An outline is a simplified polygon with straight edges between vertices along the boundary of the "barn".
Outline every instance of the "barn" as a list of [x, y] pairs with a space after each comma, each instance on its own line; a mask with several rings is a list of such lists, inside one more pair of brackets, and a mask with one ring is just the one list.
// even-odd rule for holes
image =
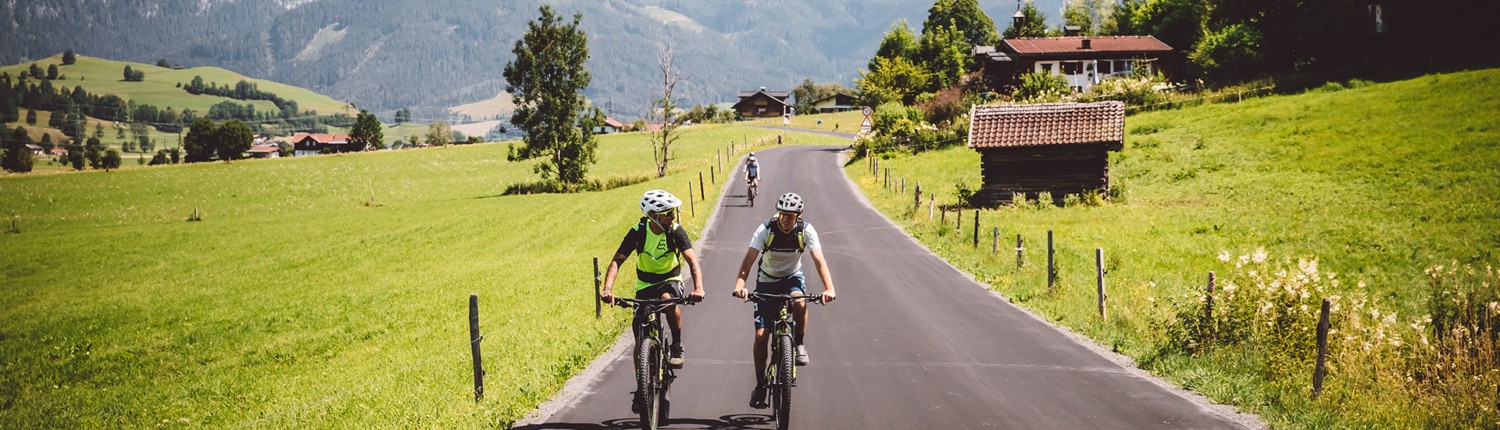
[[1022, 194], [1028, 199], [1036, 199], [1040, 192], [1049, 192], [1056, 203], [1066, 195], [1092, 191], [1109, 192], [1108, 151], [1118, 151], [1122, 148], [1124, 131], [1124, 103], [1115, 101], [1093, 103], [1065, 103], [976, 105], [971, 108], [968, 147], [980, 152], [983, 183], [973, 198], [976, 205], [990, 207], [1009, 204], [1016, 194]]

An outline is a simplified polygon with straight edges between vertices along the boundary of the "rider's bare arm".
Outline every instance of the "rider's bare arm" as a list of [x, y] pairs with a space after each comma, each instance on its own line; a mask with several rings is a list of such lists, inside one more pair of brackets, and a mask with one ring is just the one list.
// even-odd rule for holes
[[610, 263], [606, 271], [603, 285], [600, 294], [600, 299], [607, 303], [612, 303], [613, 296], [612, 289], [622, 263], [629, 257], [626, 255], [617, 253]]
[[682, 252], [684, 258], [688, 264], [693, 280], [693, 290], [690, 294], [690, 298], [694, 301], [698, 301], [704, 299], [704, 294], [700, 264], [699, 260], [694, 249], [689, 248]]
[[836, 296], [835, 291], [835, 287], [823, 255], [820, 248], [812, 248], [810, 249], [814, 264], [825, 287], [823, 293], [823, 302], [826, 303], [834, 301]]
[[748, 293], [745, 287], [746, 281], [750, 273], [751, 268], [759, 252], [758, 248], [752, 247], [748, 247], [739, 269], [732, 294], [736, 297], [741, 298], [745, 298]]

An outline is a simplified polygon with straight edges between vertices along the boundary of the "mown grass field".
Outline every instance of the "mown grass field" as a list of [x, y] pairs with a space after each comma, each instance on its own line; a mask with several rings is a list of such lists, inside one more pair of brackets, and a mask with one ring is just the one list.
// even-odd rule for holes
[[[0, 201], [7, 228], [13, 219], [21, 233], [0, 234], [4, 260], [0, 291], [0, 426], [20, 428], [413, 428], [503, 428], [538, 405], [615, 340], [627, 323], [624, 312], [593, 318], [591, 257], [608, 258], [627, 227], [638, 220], [640, 193], [662, 187], [685, 198], [688, 186], [730, 142], [775, 141], [771, 131], [730, 126], [693, 127], [679, 143], [670, 176], [610, 191], [564, 195], [501, 196], [507, 184], [534, 180], [531, 163], [505, 162], [506, 144], [497, 144], [59, 174], [0, 176]], [[651, 175], [654, 169], [642, 134], [604, 135], [590, 177], [603, 179]], [[469, 294], [478, 294], [487, 379], [485, 401], [473, 402], [467, 308]], [[684, 218], [695, 239], [710, 211], [699, 201], [696, 215]], [[837, 139], [792, 134], [788, 143], [835, 143]], [[720, 186], [709, 186], [708, 200], [716, 199]], [[196, 208], [203, 221], [184, 221]]]
[[[979, 246], [973, 246], [974, 210], [964, 210], [958, 231], [953, 211], [929, 221], [926, 195], [920, 210], [913, 210], [912, 188], [918, 182], [942, 204], [955, 203], [957, 185], [980, 186], [979, 153], [961, 146], [879, 160], [893, 182], [906, 181], [904, 194], [867, 171], [867, 159], [854, 160], [846, 169], [876, 206], [935, 252], [1024, 307], [1141, 361], [1142, 366], [1218, 401], [1247, 408], [1277, 428], [1440, 428], [1500, 425], [1494, 405], [1500, 369], [1478, 370], [1475, 392], [1419, 392], [1401, 372], [1411, 366], [1399, 353], [1428, 343], [1422, 318], [1429, 315], [1429, 268], [1464, 266], [1484, 274], [1500, 260], [1500, 95], [1500, 70], [1490, 69], [1374, 84], [1332, 85], [1300, 94], [1128, 116], [1124, 150], [1111, 154], [1110, 177], [1125, 199], [1100, 205], [987, 210], [980, 214]], [[1332, 336], [1336, 357], [1361, 357], [1333, 362], [1322, 398], [1311, 400], [1312, 351], [1284, 352], [1265, 344], [1241, 344], [1192, 355], [1163, 347], [1177, 336], [1167, 328], [1179, 309], [1196, 310], [1210, 271], [1216, 271], [1223, 286], [1291, 292], [1292, 309], [1280, 314], [1299, 323], [1289, 335], [1303, 341], [1316, 321], [1318, 299], [1333, 298], [1338, 315]], [[1109, 319], [1101, 321], [1096, 310], [1095, 248], [1105, 250]], [[1055, 292], [1046, 289], [1046, 231], [1053, 230], [1060, 278]], [[1016, 267], [1015, 235], [1023, 237], [1023, 267]], [[999, 255], [991, 255], [993, 227], [1000, 229]], [[1492, 279], [1480, 286], [1494, 296]]]

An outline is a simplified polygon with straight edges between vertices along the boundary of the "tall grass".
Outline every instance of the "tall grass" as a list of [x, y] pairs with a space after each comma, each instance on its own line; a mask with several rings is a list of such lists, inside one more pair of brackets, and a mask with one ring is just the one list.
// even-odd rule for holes
[[[688, 182], [712, 202], [721, 188], [697, 189], [697, 177], [730, 142], [774, 142], [772, 131], [725, 126], [690, 128], [677, 147], [675, 167], [666, 177], [600, 192], [501, 196], [506, 185], [534, 180], [530, 163], [507, 162], [503, 144], [140, 168], [126, 171], [0, 177], [0, 206], [15, 217], [22, 233], [0, 235], [5, 260], [0, 271], [0, 426], [26, 428], [250, 427], [255, 428], [502, 428], [531, 410], [612, 343], [628, 322], [620, 313], [594, 319], [591, 257], [607, 257], [639, 215], [637, 199], [647, 189], [663, 188], [687, 199]], [[606, 181], [655, 173], [644, 135], [603, 136], [591, 177]], [[478, 294], [487, 388], [484, 402], [473, 402], [467, 319], [468, 295]], [[695, 239], [713, 208], [695, 197], [697, 212], [682, 219]], [[833, 142], [814, 136], [792, 135], [789, 143]], [[202, 222], [182, 221], [197, 209]]]
[[[1495, 97], [1500, 70], [1481, 70], [1386, 83], [1355, 82], [1301, 93], [1133, 115], [1127, 118], [1125, 150], [1110, 155], [1111, 201], [1090, 205], [1065, 196], [1063, 207], [982, 210], [980, 246], [972, 245], [973, 212], [965, 212], [962, 229], [955, 233], [953, 212], [944, 224], [927, 217], [928, 196], [914, 209], [912, 194], [889, 191], [858, 162], [846, 169], [875, 204], [931, 249], [1025, 307], [1137, 359], [1145, 368], [1214, 399], [1258, 413], [1275, 427], [1485, 428], [1497, 426], [1494, 348], [1483, 342], [1495, 332], [1485, 316], [1497, 281], [1487, 274], [1498, 260], [1500, 201], [1500, 98]], [[980, 184], [978, 154], [963, 147], [880, 160], [892, 177], [918, 183], [942, 205], [957, 202], [955, 184]], [[1311, 397], [1313, 338], [1319, 304], [1326, 298], [1334, 302], [1330, 369], [1322, 396]], [[1094, 248], [1104, 249], [1109, 313], [1101, 320], [1095, 308]], [[1202, 318], [1207, 273], [1217, 272], [1221, 287], [1212, 321]], [[1046, 233], [1055, 232], [1058, 283], [1046, 288]], [[988, 246], [994, 226], [999, 228], [1003, 251], [992, 255]], [[1023, 235], [1022, 265], [1007, 245]], [[1439, 294], [1433, 283], [1465, 292]]]

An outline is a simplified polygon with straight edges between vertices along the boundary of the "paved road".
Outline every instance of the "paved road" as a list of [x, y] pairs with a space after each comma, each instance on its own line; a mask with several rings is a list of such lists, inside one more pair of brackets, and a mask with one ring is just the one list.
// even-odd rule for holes
[[[806, 217], [818, 230], [840, 295], [835, 304], [813, 308], [807, 341], [812, 363], [799, 371], [799, 387], [794, 390], [793, 427], [806, 429], [1137, 428], [1242, 428], [1240, 422], [1203, 405], [1103, 356], [994, 295], [916, 243], [865, 203], [838, 169], [838, 147], [781, 147], [758, 153], [766, 173], [757, 207], [745, 207], [743, 184], [730, 187], [705, 238], [694, 238], [704, 260], [706, 302], [685, 309], [687, 363], [673, 387], [673, 419], [666, 428], [771, 428], [768, 410], [754, 410], [746, 404], [754, 381], [750, 362], [751, 306], [728, 295], [755, 224], [772, 216], [775, 197], [790, 190], [802, 194], [807, 202]], [[558, 400], [559, 410], [521, 429], [613, 429], [639, 426], [628, 405], [634, 385], [632, 363], [621, 353], [576, 393]], [[810, 292], [823, 290], [808, 257], [804, 257]]]

